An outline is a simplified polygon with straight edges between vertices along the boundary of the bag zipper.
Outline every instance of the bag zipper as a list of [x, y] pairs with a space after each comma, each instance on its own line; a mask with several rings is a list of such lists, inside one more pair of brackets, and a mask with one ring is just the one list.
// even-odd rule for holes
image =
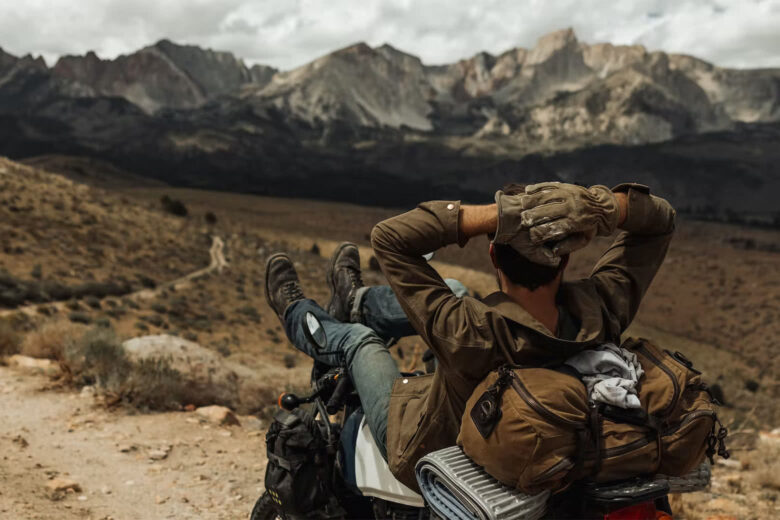
[[[602, 458], [605, 459], [612, 457], [616, 457], [643, 447], [651, 443], [656, 437], [651, 438], [646, 436], [624, 445], [607, 449], [602, 452]], [[536, 482], [542, 481], [558, 471], [563, 467], [567, 465], [574, 466], [574, 463], [567, 457], [558, 462], [546, 470], [538, 477], [533, 481]], [[593, 453], [587, 453], [585, 456], [586, 460], [593, 458]]]
[[666, 430], [662, 435], [664, 437], [672, 434], [683, 428], [685, 426], [700, 417], [706, 416], [710, 416], [714, 418], [716, 416], [716, 412], [709, 410], [699, 410], [689, 414], [677, 425], [673, 427]]
[[[607, 449], [603, 451], [603, 459], [621, 455], [642, 447], [648, 445], [651, 441], [650, 437], [646, 436], [624, 445]], [[652, 440], [654, 440], [656, 436], [653, 436]]]
[[672, 412], [680, 397], [680, 388], [678, 380], [670, 369], [666, 366], [653, 354], [649, 350], [645, 345], [641, 344], [637, 348], [640, 350], [656, 365], [663, 371], [664, 371], [671, 380], [673, 384], [674, 390], [673, 398], [669, 405], [664, 409], [661, 415], [665, 416]]
[[698, 375], [703, 373], [693, 367], [693, 363], [685, 357], [682, 353], [678, 351], [674, 353], [667, 349], [664, 349], [664, 352], [670, 357], [678, 364], [690, 371]]
[[536, 398], [532, 396], [520, 379], [513, 371], [510, 371], [512, 379], [512, 386], [524, 401], [536, 412], [551, 421], [561, 423], [575, 428], [580, 428], [584, 426], [584, 423], [579, 422], [563, 418], [546, 409]]
[[[604, 450], [604, 458], [621, 455], [648, 444], [657, 438], [653, 435], [636, 440], [624, 445]], [[661, 436], [665, 437], [674, 433], [681, 429], [688, 424], [700, 417], [707, 416], [715, 416], [715, 412], [708, 410], [700, 410], [689, 414], [678, 425], [663, 432]]]
[[533, 481], [535, 483], [543, 482], [552, 476], [556, 474], [565, 469], [570, 469], [574, 467], [574, 463], [569, 457], [565, 457], [559, 461], [551, 466], [543, 472], [536, 477]]

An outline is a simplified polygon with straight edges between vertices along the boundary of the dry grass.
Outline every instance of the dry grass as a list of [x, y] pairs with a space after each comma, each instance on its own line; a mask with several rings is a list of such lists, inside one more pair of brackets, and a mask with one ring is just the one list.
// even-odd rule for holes
[[778, 467], [778, 460], [780, 460], [780, 443], [776, 442], [758, 442], [758, 449], [748, 452], [742, 461], [746, 468], [750, 470], [749, 479], [754, 486], [775, 491], [780, 491], [780, 471]]
[[[72, 182], [62, 177], [0, 158], [0, 245], [0, 258], [6, 275], [0, 277], [0, 285], [8, 288], [0, 292], [0, 306], [11, 308], [26, 302], [56, 301], [89, 296], [100, 298], [110, 295], [119, 295], [142, 287], [139, 275], [156, 280], [172, 279], [208, 264], [208, 237], [199, 232], [199, 224], [164, 213], [158, 206], [133, 204], [114, 193]], [[35, 272], [40, 278], [32, 277], [31, 266], [40, 266]]]
[[65, 342], [63, 353], [62, 364], [70, 380], [77, 385], [94, 385], [105, 395], [107, 404], [111, 405], [121, 403], [148, 410], [163, 410], [178, 409], [184, 404], [191, 402], [192, 397], [179, 373], [171, 368], [167, 362], [162, 360], [144, 360], [138, 363], [131, 361], [124, 352], [121, 340], [114, 330], [106, 327], [97, 327], [88, 330], [78, 339]]
[[21, 353], [24, 355], [37, 358], [45, 358], [57, 360], [63, 360], [66, 346], [73, 343], [84, 335], [85, 326], [68, 321], [58, 320], [45, 323], [38, 329], [27, 334], [21, 344]]
[[20, 348], [21, 338], [14, 328], [8, 320], [0, 319], [0, 356], [9, 356], [18, 353]]

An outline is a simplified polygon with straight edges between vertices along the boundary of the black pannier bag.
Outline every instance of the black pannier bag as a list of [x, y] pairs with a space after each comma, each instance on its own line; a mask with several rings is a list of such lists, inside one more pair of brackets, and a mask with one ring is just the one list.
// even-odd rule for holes
[[330, 494], [326, 486], [329, 469], [325, 441], [312, 416], [303, 409], [296, 409], [290, 412], [283, 410], [278, 410], [266, 435], [266, 445], [268, 462], [265, 475], [265, 486], [275, 505], [277, 511], [293, 515], [304, 515], [320, 508], [327, 504]]

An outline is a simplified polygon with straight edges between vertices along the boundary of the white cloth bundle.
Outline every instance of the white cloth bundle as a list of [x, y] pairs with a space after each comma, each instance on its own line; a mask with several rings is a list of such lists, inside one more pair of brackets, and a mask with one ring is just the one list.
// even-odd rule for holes
[[585, 350], [567, 360], [565, 364], [570, 366], [579, 372], [587, 388], [590, 401], [604, 403], [625, 409], [640, 408], [641, 404], [637, 394], [637, 385], [644, 372], [636, 355], [631, 352], [612, 343], [606, 343], [593, 349]]

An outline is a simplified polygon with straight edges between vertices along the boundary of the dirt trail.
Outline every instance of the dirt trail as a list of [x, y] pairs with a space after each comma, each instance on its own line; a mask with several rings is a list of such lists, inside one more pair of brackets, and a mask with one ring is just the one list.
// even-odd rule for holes
[[[93, 398], [69, 391], [42, 391], [50, 383], [46, 377], [22, 373], [0, 366], [0, 450], [4, 454], [0, 466], [0, 519], [161, 519], [170, 518], [229, 519], [246, 518], [261, 489], [265, 459], [264, 438], [253, 419], [243, 418], [243, 427], [221, 427], [202, 422], [195, 413], [182, 412], [158, 414], [130, 415], [123, 411], [111, 412], [93, 406]], [[69, 493], [62, 500], [52, 500], [45, 486], [51, 476], [75, 481], [82, 487], [81, 492]], [[169, 448], [167, 456], [160, 454]]]
[[[128, 298], [134, 300], [147, 300], [156, 298], [163, 290], [171, 288], [178, 290], [187, 288], [192, 280], [208, 274], [212, 272], [222, 273], [228, 265], [223, 253], [224, 247], [224, 243], [221, 238], [217, 236], [212, 236], [212, 244], [209, 251], [210, 257], [210, 264], [206, 267], [192, 272], [179, 278], [159, 285], [153, 289], [144, 289], [124, 295], [123, 298]], [[0, 310], [0, 317], [7, 316], [20, 312], [31, 316], [36, 314], [38, 307], [42, 304], [35, 304], [11, 309]], [[59, 311], [65, 311], [68, 301], [48, 302], [47, 306], [54, 307]]]

